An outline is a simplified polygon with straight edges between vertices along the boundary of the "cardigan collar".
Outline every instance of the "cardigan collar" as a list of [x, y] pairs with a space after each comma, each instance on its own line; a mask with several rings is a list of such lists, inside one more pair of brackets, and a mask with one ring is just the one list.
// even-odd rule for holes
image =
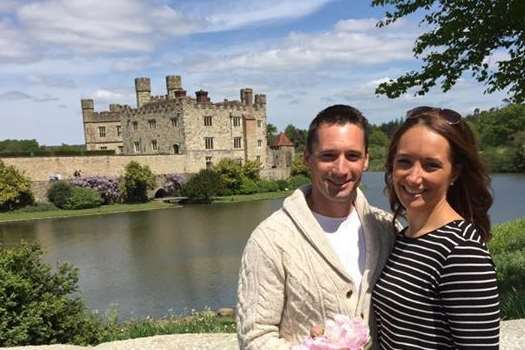
[[[306, 239], [328, 263], [333, 268], [348, 281], [352, 281], [351, 277], [346, 271], [343, 264], [331, 246], [328, 239], [307, 204], [306, 197], [311, 192], [311, 185], [307, 185], [298, 189], [291, 195], [284, 200], [283, 205], [284, 210], [294, 222]], [[356, 210], [362, 225], [365, 241], [365, 269], [362, 277], [368, 279], [367, 284], [370, 284], [370, 278], [375, 278], [380, 246], [378, 242], [376, 227], [373, 221], [373, 214], [370, 213], [369, 205], [365, 197], [358, 188], [357, 193], [354, 203], [354, 210]]]

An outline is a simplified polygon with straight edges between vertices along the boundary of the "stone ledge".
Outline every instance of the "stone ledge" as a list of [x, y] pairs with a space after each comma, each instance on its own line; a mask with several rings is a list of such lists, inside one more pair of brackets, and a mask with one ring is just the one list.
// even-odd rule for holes
[[[2, 348], [8, 350], [238, 350], [236, 334], [219, 333], [204, 333], [200, 334], [180, 334], [156, 336], [111, 342], [100, 344], [94, 347], [87, 347], [67, 345], [27, 346], [20, 347]], [[525, 319], [502, 322], [500, 350], [518, 350], [524, 348], [525, 340]]]

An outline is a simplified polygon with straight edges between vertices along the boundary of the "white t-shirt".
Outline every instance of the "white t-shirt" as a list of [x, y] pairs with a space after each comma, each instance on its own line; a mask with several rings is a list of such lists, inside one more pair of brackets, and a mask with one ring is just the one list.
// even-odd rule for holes
[[314, 216], [319, 223], [330, 243], [346, 270], [352, 278], [357, 288], [360, 285], [364, 269], [366, 253], [365, 252], [365, 245], [364, 236], [360, 220], [355, 210], [352, 210], [348, 217], [338, 218], [324, 216], [314, 212]]

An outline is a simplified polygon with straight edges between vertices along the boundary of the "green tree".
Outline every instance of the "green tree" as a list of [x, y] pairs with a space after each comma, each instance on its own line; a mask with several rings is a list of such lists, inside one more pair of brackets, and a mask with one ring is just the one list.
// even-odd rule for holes
[[255, 181], [259, 180], [260, 176], [261, 164], [259, 161], [255, 160], [256, 161], [247, 160], [242, 167], [242, 172], [243, 176], [244, 176], [254, 181]]
[[16, 209], [32, 204], [35, 201], [31, 190], [31, 181], [27, 178], [13, 166], [6, 166], [0, 159], [0, 211], [6, 211]]
[[20, 140], [9, 139], [0, 141], [0, 153], [8, 153], [31, 152], [36, 152], [39, 150], [39, 146], [38, 142], [34, 139], [28, 140]]
[[307, 130], [297, 128], [291, 124], [289, 124], [285, 129], [285, 133], [286, 135], [294, 145], [295, 151], [298, 153], [303, 153], [305, 148], [307, 135]]
[[291, 176], [297, 176], [299, 175], [310, 178], [310, 171], [308, 167], [306, 165], [303, 158], [303, 154], [301, 153], [296, 153], [293, 160], [291, 170]]
[[148, 201], [147, 192], [148, 189], [153, 189], [155, 185], [155, 178], [148, 165], [141, 166], [137, 161], [130, 161], [125, 168], [125, 173], [121, 183], [121, 192], [124, 196], [124, 201], [129, 203], [146, 202]]
[[389, 143], [389, 139], [387, 135], [382, 131], [380, 127], [376, 126], [372, 126], [369, 135], [369, 146], [374, 145], [382, 147], [386, 147]]
[[266, 127], [266, 131], [267, 145], [272, 145], [275, 139], [278, 130], [276, 126], [270, 123], [267, 123]]
[[241, 184], [241, 178], [243, 174], [243, 169], [241, 165], [237, 162], [231, 159], [227, 158], [222, 158], [215, 166], [214, 164], [213, 170], [219, 174], [222, 180], [223, 186], [224, 184], [225, 193], [219, 193], [222, 194], [233, 194], [238, 192], [240, 188]]
[[[415, 57], [423, 59], [423, 65], [420, 71], [412, 71], [378, 86], [376, 93], [384, 94], [391, 98], [395, 98], [407, 92], [408, 88], [417, 87], [417, 95], [425, 95], [430, 88], [439, 83], [442, 90], [447, 91], [453, 87], [464, 71], [470, 72], [474, 78], [488, 86], [485, 92], [508, 91], [512, 102], [525, 102], [525, 27], [525, 0], [460, 0], [456, 1], [440, 0], [372, 0], [372, 6], [385, 6], [389, 9], [384, 20], [378, 23], [380, 27], [388, 25], [419, 10], [426, 12], [421, 22], [432, 29], [419, 36], [413, 49]], [[496, 51], [508, 56], [497, 63], [497, 67], [490, 67], [487, 58]]]
[[198, 173], [191, 176], [187, 183], [183, 186], [182, 193], [193, 201], [208, 203], [210, 203], [215, 196], [224, 191], [224, 186], [220, 174], [211, 169], [203, 169]]
[[104, 335], [104, 328], [99, 320], [89, 313], [78, 295], [78, 270], [68, 263], [57, 266], [56, 272], [52, 272], [50, 267], [41, 262], [42, 251], [37, 245], [23, 245], [15, 247], [7, 248], [0, 246], [0, 346], [14, 346], [52, 344], [92, 344], [100, 342]]

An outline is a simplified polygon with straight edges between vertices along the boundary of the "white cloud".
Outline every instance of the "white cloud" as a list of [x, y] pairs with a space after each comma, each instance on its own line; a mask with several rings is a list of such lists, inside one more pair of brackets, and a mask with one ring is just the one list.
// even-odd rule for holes
[[8, 101], [19, 100], [32, 99], [32, 96], [29, 95], [25, 93], [18, 91], [7, 91], [9, 92], [1, 93], [0, 96], [0, 101]]
[[33, 48], [26, 42], [22, 38], [20, 31], [16, 29], [12, 22], [0, 19], [0, 62], [17, 62], [22, 63], [32, 61], [35, 55]]
[[416, 34], [413, 27], [406, 23], [398, 25], [394, 28], [375, 28], [376, 19], [352, 19], [338, 22], [331, 31], [315, 34], [291, 33], [286, 40], [265, 49], [247, 47], [242, 51], [234, 54], [222, 53], [187, 62], [195, 72], [204, 69], [211, 70], [229, 70], [237, 68], [251, 70], [302, 70], [309, 67], [321, 66], [328, 66], [334, 64], [370, 65], [402, 60], [412, 59], [412, 48]]
[[122, 99], [125, 98], [125, 94], [118, 92], [102, 89], [97, 89], [92, 95], [94, 98], [103, 101], [107, 101], [109, 102]]
[[205, 31], [217, 31], [228, 30], [242, 27], [248, 25], [261, 23], [278, 20], [303, 17], [312, 13], [318, 10], [324, 5], [334, 0], [308, 0], [304, 1], [290, 0], [281, 0], [247, 1], [242, 1], [218, 2], [221, 6], [205, 18], [208, 26]]

